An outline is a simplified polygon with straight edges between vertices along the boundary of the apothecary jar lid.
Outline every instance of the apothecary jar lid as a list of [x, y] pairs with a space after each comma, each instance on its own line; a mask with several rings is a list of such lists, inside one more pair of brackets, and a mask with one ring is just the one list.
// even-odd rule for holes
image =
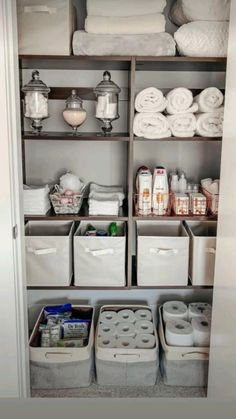
[[81, 109], [82, 108], [82, 104], [83, 102], [81, 98], [77, 95], [77, 93], [76, 89], [73, 89], [72, 92], [72, 94], [67, 98], [65, 103], [67, 108], [77, 108]]
[[112, 93], [117, 94], [121, 92], [121, 90], [118, 85], [115, 84], [111, 79], [111, 75], [109, 71], [105, 71], [103, 74], [103, 79], [97, 86], [94, 90], [94, 92], [96, 95], [108, 93]]
[[41, 80], [40, 79], [39, 71], [36, 70], [32, 72], [32, 77], [31, 81], [22, 88], [22, 91], [25, 93], [34, 91], [42, 93], [47, 94], [49, 93], [51, 89]]

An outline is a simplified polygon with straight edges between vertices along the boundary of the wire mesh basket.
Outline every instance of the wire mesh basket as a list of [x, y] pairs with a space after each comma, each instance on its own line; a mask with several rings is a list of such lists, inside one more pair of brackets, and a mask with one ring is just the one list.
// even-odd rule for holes
[[50, 199], [54, 210], [56, 214], [78, 214], [81, 208], [86, 192], [88, 188], [88, 185], [84, 185], [80, 193], [74, 193], [70, 194], [66, 193], [60, 191], [59, 185], [55, 185], [53, 190], [51, 194], [50, 195]]
[[172, 194], [157, 194], [156, 199], [153, 197], [144, 196], [143, 194], [134, 194], [134, 203], [135, 215], [138, 216], [168, 216], [171, 214], [172, 202]]

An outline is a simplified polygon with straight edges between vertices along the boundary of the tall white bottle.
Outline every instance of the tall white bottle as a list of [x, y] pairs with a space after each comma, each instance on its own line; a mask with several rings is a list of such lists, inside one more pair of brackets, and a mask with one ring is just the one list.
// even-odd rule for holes
[[184, 174], [181, 174], [179, 181], [179, 192], [182, 193], [186, 193], [187, 189], [187, 181]]
[[153, 180], [153, 190], [152, 201], [153, 213], [157, 215], [165, 215], [166, 212], [168, 208], [169, 197], [169, 193], [168, 178], [166, 169], [162, 167], [156, 167], [154, 171]]
[[170, 188], [171, 188], [171, 192], [176, 193], [180, 192], [179, 191], [179, 181], [178, 176], [177, 174], [173, 174], [171, 179], [171, 183]]

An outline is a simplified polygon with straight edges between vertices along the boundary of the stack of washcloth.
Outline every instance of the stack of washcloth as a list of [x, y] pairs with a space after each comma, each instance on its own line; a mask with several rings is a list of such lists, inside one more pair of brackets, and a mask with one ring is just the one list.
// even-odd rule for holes
[[230, 0], [176, 0], [171, 10], [169, 18], [178, 26], [181, 26], [174, 35], [180, 55], [196, 57], [223, 57], [227, 56], [228, 39], [230, 7]]
[[107, 186], [99, 185], [93, 182], [90, 186], [89, 201], [88, 199], [89, 207], [89, 215], [91, 216], [104, 215], [111, 216], [109, 215], [118, 216], [120, 207], [123, 205], [123, 201], [125, 197], [123, 188], [120, 186]]
[[85, 31], [79, 31], [75, 32], [73, 40], [74, 55], [152, 55], [157, 56], [166, 55], [175, 56], [175, 42], [172, 36], [165, 32], [166, 23], [166, 19], [163, 13], [166, 6], [166, 0], [87, 0], [87, 17], [85, 21]]
[[48, 185], [43, 186], [39, 187], [35, 186], [30, 186], [24, 185], [23, 191], [24, 213], [26, 215], [43, 215], [47, 214], [51, 206], [50, 204], [49, 195], [50, 190]]
[[181, 87], [171, 90], [165, 98], [161, 90], [151, 87], [143, 90], [136, 96], [135, 103], [135, 108], [137, 112], [134, 118], [133, 131], [136, 136], [151, 139], [156, 139], [167, 138], [171, 136], [178, 137], [193, 137], [195, 134], [206, 137], [218, 137], [222, 136], [223, 130], [223, 122], [224, 110], [223, 105], [224, 97], [220, 90], [214, 87], [208, 88], [202, 91], [199, 95], [194, 98], [192, 93], [189, 89]]

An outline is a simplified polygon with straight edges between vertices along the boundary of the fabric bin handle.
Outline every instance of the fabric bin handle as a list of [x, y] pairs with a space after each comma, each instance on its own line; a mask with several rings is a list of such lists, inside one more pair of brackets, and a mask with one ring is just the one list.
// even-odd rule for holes
[[27, 248], [28, 253], [32, 253], [37, 256], [39, 255], [54, 254], [58, 251], [57, 250], [56, 248], [49, 248], [35, 249], [28, 247], [30, 248]]
[[55, 14], [57, 13], [57, 9], [55, 8], [49, 7], [45, 5], [36, 5], [34, 6], [25, 6], [24, 9], [24, 13], [40, 13]]
[[214, 248], [207, 248], [205, 249], [206, 253], [208, 253], [214, 255], [216, 254], [216, 249]]
[[105, 249], [91, 250], [88, 248], [85, 249], [86, 253], [89, 253], [93, 255], [94, 256], [113, 255], [115, 253], [114, 250], [115, 249], [109, 248]]
[[171, 249], [157, 248], [150, 248], [149, 250], [151, 254], [155, 254], [159, 255], [170, 256], [176, 254], [178, 254], [178, 249], [173, 249], [169, 248]]
[[140, 359], [140, 355], [138, 354], [114, 354], [114, 358], [118, 361], [125, 362], [133, 361], [131, 362], [138, 361]]
[[206, 359], [206, 361], [209, 357], [209, 354], [205, 352], [195, 351], [190, 351], [192, 352], [187, 352], [182, 354], [183, 359], [184, 358], [188, 358], [192, 359], [193, 356], [194, 358], [195, 360], [196, 358], [196, 354], [198, 357], [198, 359]]
[[67, 353], [63, 352], [65, 353], [59, 352], [46, 352], [45, 354], [45, 358], [48, 359], [53, 359], [55, 361], [62, 361], [66, 359], [71, 359], [72, 355], [72, 353]]

